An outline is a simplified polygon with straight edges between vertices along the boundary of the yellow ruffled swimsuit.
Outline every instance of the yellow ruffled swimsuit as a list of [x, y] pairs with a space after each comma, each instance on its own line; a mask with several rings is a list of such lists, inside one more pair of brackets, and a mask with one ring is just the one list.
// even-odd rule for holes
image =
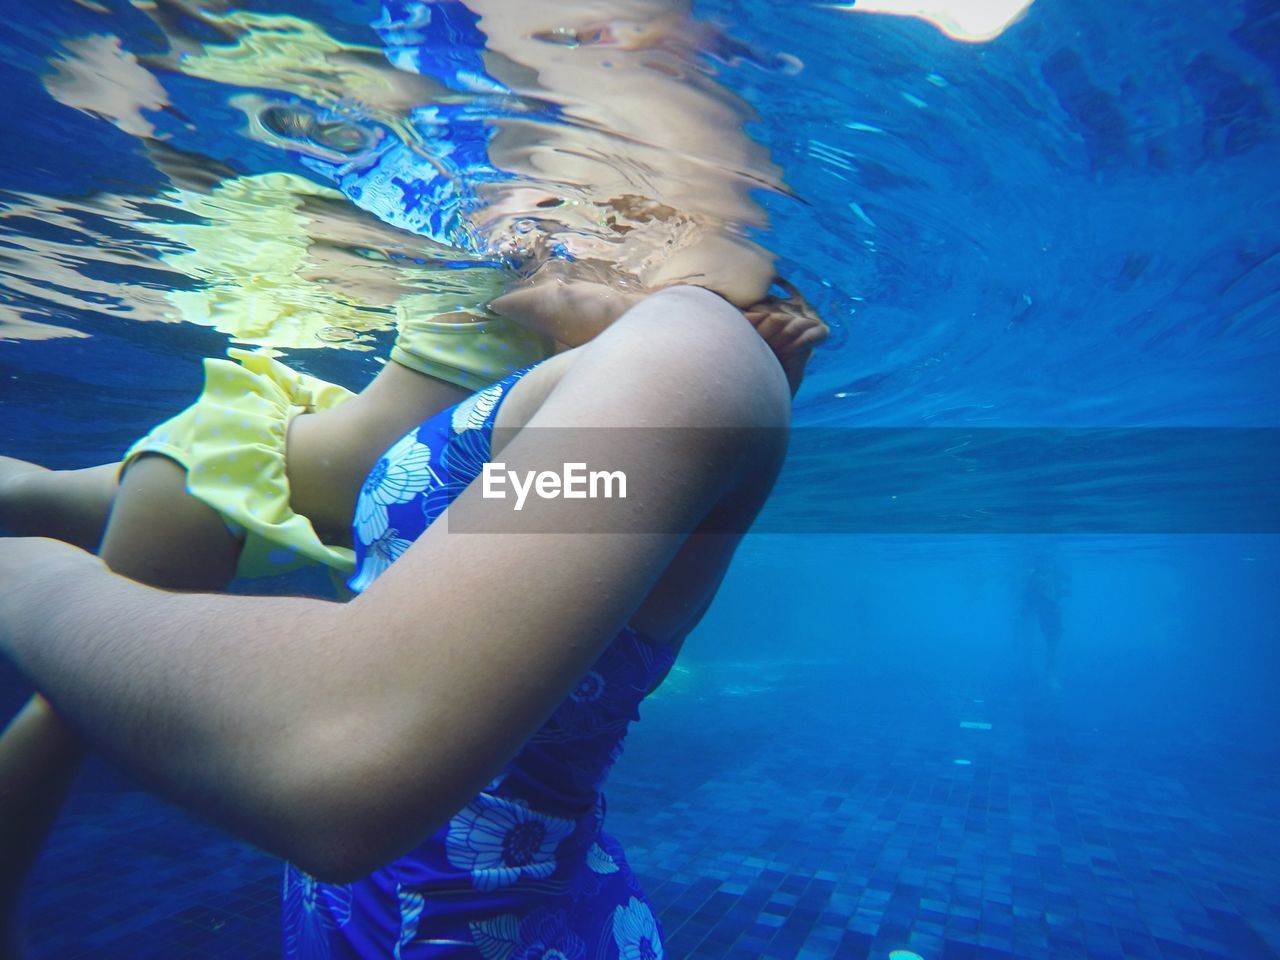
[[318, 561], [344, 577], [352, 568], [352, 550], [321, 542], [307, 519], [292, 512], [285, 468], [285, 442], [289, 423], [298, 414], [329, 409], [353, 397], [347, 389], [295, 371], [269, 356], [277, 349], [333, 348], [370, 351], [376, 332], [398, 327], [391, 361], [470, 390], [478, 390], [550, 355], [552, 343], [509, 320], [491, 315], [477, 322], [445, 323], [434, 318], [490, 301], [502, 291], [507, 272], [484, 265], [436, 272], [424, 291], [422, 273], [379, 263], [377, 279], [395, 278], [392, 288], [361, 282], [366, 274], [344, 262], [341, 282], [323, 282], [333, 271], [319, 256], [314, 234], [344, 233], [348, 223], [324, 224], [321, 211], [347, 205], [342, 194], [291, 173], [274, 172], [228, 179], [206, 194], [175, 188], [162, 199], [185, 215], [145, 225], [172, 248], [161, 259], [171, 268], [197, 281], [194, 290], [172, 290], [168, 298], [182, 321], [212, 327], [257, 350], [229, 349], [231, 360], [205, 359], [205, 389], [194, 404], [150, 432], [126, 452], [121, 471], [142, 454], [164, 455], [186, 468], [190, 493], [217, 511], [244, 543], [237, 570], [238, 576], [270, 576]]
[[[322, 543], [308, 520], [292, 510], [285, 466], [285, 444], [289, 424], [295, 415], [333, 408], [354, 396], [348, 389], [298, 372], [263, 354], [233, 348], [227, 351], [232, 360], [205, 359], [205, 388], [195, 403], [151, 431], [126, 452], [121, 470], [142, 454], [163, 454], [186, 468], [188, 492], [217, 511], [235, 534], [245, 537], [236, 576], [259, 577], [285, 573], [311, 563], [321, 563], [343, 577], [352, 571], [354, 556], [349, 548]], [[551, 342], [507, 319], [493, 316], [479, 321], [459, 323], [403, 320], [391, 356], [393, 362], [471, 390], [478, 390], [550, 355]]]

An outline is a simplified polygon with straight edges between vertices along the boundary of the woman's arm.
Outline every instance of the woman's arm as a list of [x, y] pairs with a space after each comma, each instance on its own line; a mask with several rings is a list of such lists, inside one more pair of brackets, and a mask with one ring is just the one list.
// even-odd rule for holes
[[[740, 314], [704, 291], [684, 289], [655, 295], [587, 347], [501, 454], [509, 471], [557, 471], [572, 460], [627, 473], [628, 500], [529, 500], [518, 514], [473, 486], [365, 594], [346, 605], [290, 598], [183, 595], [155, 590], [112, 575], [93, 557], [50, 540], [0, 542], [0, 647], [86, 738], [168, 795], [325, 878], [348, 879], [400, 854], [456, 812], [517, 752], [643, 601], [686, 537], [722, 500], [745, 487], [765, 493], [780, 463], [789, 406], [778, 366]], [[502, 533], [467, 536], [456, 516], [497, 525]], [[583, 527], [614, 532], [585, 535], [559, 532]]]

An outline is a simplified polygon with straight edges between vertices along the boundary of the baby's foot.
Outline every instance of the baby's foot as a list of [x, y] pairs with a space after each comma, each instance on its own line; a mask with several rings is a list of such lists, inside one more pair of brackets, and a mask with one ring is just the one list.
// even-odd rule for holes
[[12, 534], [22, 535], [24, 531], [18, 528], [22, 523], [23, 504], [26, 500], [24, 493], [29, 481], [24, 478], [45, 470], [45, 468], [13, 457], [0, 457], [0, 536]]
[[52, 537], [92, 551], [98, 545], [117, 489], [119, 464], [110, 464], [73, 470], [51, 470], [33, 463], [0, 456], [0, 534], [30, 537]]
[[45, 467], [14, 458], [0, 456], [0, 533], [16, 532], [18, 517], [26, 500], [24, 494], [28, 484], [27, 478], [34, 474], [47, 472]]
[[10, 457], [0, 456], [0, 490], [4, 487], [10, 479], [25, 473], [45, 472], [47, 468], [33, 463]]

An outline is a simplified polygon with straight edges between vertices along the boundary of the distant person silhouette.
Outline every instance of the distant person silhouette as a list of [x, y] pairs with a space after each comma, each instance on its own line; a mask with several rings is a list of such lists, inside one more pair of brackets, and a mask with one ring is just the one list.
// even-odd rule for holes
[[1040, 548], [1028, 558], [1025, 570], [1026, 578], [1022, 585], [1018, 618], [1018, 633], [1023, 651], [1028, 650], [1037, 628], [1043, 638], [1045, 647], [1044, 674], [1050, 687], [1056, 690], [1062, 686], [1058, 677], [1058, 657], [1063, 632], [1061, 602], [1068, 592], [1065, 579], [1055, 551]]

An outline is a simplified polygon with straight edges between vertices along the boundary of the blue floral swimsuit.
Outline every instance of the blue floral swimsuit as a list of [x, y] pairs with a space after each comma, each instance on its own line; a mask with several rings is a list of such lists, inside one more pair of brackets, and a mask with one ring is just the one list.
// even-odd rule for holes
[[[324, 884], [290, 865], [286, 870], [284, 897], [284, 954], [298, 960], [468, 958], [492, 960], [646, 960], [664, 956], [660, 926], [616, 840], [603, 831], [605, 804], [602, 787], [640, 702], [672, 665], [672, 651], [626, 628], [613, 640], [563, 703], [492, 782], [444, 826], [407, 855], [354, 884]], [[515, 374], [436, 415], [398, 441], [373, 468], [361, 492], [355, 516], [356, 569], [349, 586], [362, 591], [406, 549], [480, 473], [489, 455], [494, 420], [507, 392], [528, 370]]]

